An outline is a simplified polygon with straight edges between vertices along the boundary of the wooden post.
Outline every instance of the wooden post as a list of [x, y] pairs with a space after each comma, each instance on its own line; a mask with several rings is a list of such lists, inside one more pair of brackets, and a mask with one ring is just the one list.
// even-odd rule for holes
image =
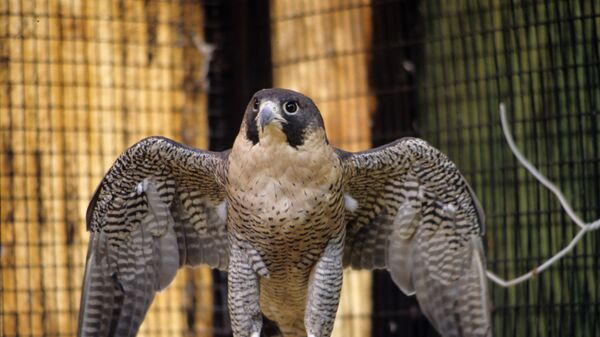
[[[371, 12], [369, 0], [358, 1], [349, 6], [343, 0], [319, 1], [271, 0], [273, 76], [274, 86], [287, 88], [299, 91], [314, 99], [324, 118], [329, 139], [333, 145], [349, 151], [365, 150], [370, 147], [370, 117], [374, 107], [375, 100], [369, 89], [368, 72], [369, 49], [371, 44]], [[341, 300], [333, 336], [369, 336], [371, 332], [371, 273], [367, 271], [346, 271]]]

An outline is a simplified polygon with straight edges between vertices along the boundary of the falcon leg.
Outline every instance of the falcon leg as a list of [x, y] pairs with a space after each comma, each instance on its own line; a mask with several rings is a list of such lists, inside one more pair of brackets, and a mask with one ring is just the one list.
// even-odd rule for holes
[[304, 322], [308, 337], [329, 337], [331, 334], [338, 306], [342, 284], [343, 270], [342, 260], [343, 252], [343, 247], [342, 240], [339, 242], [330, 242], [327, 246], [324, 253], [317, 262], [312, 272], [309, 280], [308, 293]]
[[231, 322], [234, 337], [259, 337], [262, 326], [262, 316], [259, 304], [259, 285], [258, 276], [252, 268], [244, 252], [238, 247], [232, 246], [228, 272], [228, 302], [230, 313]]

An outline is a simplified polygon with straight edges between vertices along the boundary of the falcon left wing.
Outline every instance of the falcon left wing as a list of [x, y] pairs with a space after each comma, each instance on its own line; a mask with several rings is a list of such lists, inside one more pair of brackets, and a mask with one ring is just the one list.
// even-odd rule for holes
[[359, 269], [387, 269], [395, 283], [408, 295], [415, 294], [424, 313], [442, 336], [491, 336], [489, 307], [481, 236], [484, 232], [484, 215], [472, 190], [454, 164], [443, 154], [421, 139], [406, 138], [366, 152], [352, 153], [337, 150], [344, 167], [344, 193], [355, 200], [347, 209], [345, 219], [347, 233], [343, 265]]

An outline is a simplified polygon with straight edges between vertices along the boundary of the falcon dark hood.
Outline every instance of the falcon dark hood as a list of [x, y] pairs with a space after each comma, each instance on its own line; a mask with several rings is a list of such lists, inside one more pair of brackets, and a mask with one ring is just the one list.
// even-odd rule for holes
[[282, 132], [289, 145], [296, 148], [304, 144], [306, 136], [316, 129], [324, 129], [324, 124], [320, 113], [317, 107], [311, 99], [297, 92], [285, 89], [276, 89], [264, 89], [256, 93], [250, 101], [246, 109], [244, 121], [246, 132], [246, 138], [254, 144], [260, 143], [261, 134], [272, 132]]

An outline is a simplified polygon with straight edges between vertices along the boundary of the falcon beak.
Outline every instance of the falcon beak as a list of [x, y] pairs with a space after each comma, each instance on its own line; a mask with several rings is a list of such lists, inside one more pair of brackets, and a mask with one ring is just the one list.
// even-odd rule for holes
[[262, 131], [264, 132], [264, 127], [270, 123], [275, 119], [275, 113], [270, 105], [266, 105], [261, 108], [258, 118], [259, 118], [259, 125]]
[[262, 132], [264, 132], [265, 127], [269, 125], [274, 125], [279, 127], [283, 124], [288, 123], [279, 113], [279, 106], [271, 101], [266, 101], [260, 105], [260, 109], [257, 118], [258, 122], [258, 126], [259, 126]]

